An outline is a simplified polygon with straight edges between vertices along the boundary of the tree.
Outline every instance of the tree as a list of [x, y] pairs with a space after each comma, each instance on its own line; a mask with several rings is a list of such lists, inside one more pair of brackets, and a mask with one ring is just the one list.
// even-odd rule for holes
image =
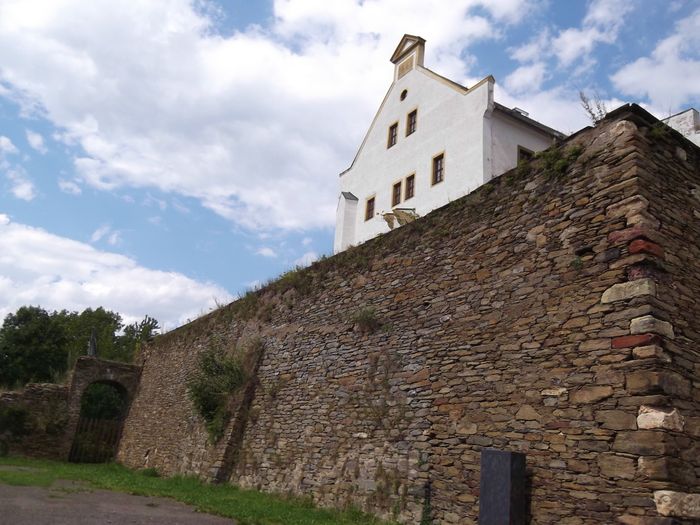
[[87, 353], [88, 343], [94, 329], [97, 342], [98, 357], [123, 362], [131, 362], [143, 343], [152, 339], [159, 331], [159, 322], [147, 315], [140, 321], [123, 327], [121, 315], [103, 308], [88, 308], [79, 313], [65, 310], [50, 313], [39, 307], [25, 306], [7, 316], [0, 331], [0, 386], [11, 388], [22, 386], [28, 382], [58, 381], [66, 371], [73, 368], [78, 357]]
[[98, 351], [99, 356], [109, 359], [129, 362], [130, 359], [122, 357], [116, 348], [116, 334], [122, 327], [122, 317], [117, 313], [99, 307], [95, 309], [87, 308], [80, 313], [65, 311], [57, 312], [53, 314], [65, 328], [68, 336], [67, 346], [68, 356], [68, 367], [72, 368], [79, 356], [86, 354], [89, 341], [93, 330], [95, 331]]
[[57, 380], [67, 369], [67, 358], [68, 354], [66, 346], [68, 339], [65, 328], [56, 318], [40, 307], [25, 306], [18, 309], [16, 313], [7, 315], [0, 330], [0, 385], [11, 388], [31, 382], [49, 382]]
[[126, 362], [131, 362], [140, 350], [143, 344], [152, 340], [155, 335], [157, 335], [160, 328], [158, 321], [147, 315], [139, 322], [133, 323], [124, 327], [122, 335], [118, 336], [115, 344], [119, 357], [123, 358]]

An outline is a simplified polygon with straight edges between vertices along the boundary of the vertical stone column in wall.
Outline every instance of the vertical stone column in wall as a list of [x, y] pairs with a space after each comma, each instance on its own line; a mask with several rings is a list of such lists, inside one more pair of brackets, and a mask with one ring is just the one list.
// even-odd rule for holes
[[[614, 441], [611, 454], [602, 460], [611, 478], [636, 480], [649, 491], [647, 498], [630, 499], [626, 514], [619, 517], [622, 522], [632, 524], [641, 523], [639, 515], [655, 515], [649, 504], [655, 491], [687, 486], [689, 478], [694, 478], [693, 468], [681, 458], [681, 447], [688, 441], [684, 432], [685, 418], [677, 405], [691, 399], [692, 384], [671, 366], [675, 358], [673, 351], [676, 335], [673, 322], [673, 307], [669, 303], [670, 289], [682, 283], [675, 283], [666, 265], [666, 238], [660, 230], [660, 220], [651, 213], [649, 199], [639, 194], [607, 208], [606, 215], [610, 218], [625, 218], [625, 228], [609, 234], [610, 245], [620, 251], [620, 257], [617, 264], [624, 268], [627, 280], [612, 286], [602, 296], [601, 303], [626, 307], [619, 313], [629, 319], [628, 329], [611, 340], [611, 348], [631, 351], [631, 357], [621, 368], [625, 373], [626, 404], [635, 408], [637, 415], [635, 420], [620, 426]], [[638, 166], [638, 173], [646, 173], [646, 166]], [[645, 179], [640, 179], [640, 187], [644, 187]], [[666, 523], [660, 517], [658, 523]]]

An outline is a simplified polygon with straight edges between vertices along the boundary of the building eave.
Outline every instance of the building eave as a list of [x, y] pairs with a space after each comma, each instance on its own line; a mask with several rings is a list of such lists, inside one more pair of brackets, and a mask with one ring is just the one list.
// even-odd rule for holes
[[507, 107], [497, 102], [494, 102], [494, 110], [505, 114], [509, 116], [541, 131], [559, 140], [565, 139], [567, 135], [554, 129], [524, 115], [518, 111]]

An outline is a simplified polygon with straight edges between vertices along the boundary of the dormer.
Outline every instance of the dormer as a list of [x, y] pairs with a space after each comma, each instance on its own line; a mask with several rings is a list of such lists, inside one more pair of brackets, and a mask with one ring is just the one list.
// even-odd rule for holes
[[398, 45], [391, 58], [391, 62], [395, 64], [394, 82], [402, 77], [417, 66], [423, 66], [424, 58], [425, 40], [418, 36], [405, 34]]

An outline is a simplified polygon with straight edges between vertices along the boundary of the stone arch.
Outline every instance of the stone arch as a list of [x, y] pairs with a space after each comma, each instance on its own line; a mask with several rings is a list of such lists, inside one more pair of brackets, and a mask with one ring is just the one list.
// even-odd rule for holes
[[68, 459], [74, 440], [80, 419], [81, 407], [83, 396], [90, 385], [95, 384], [105, 384], [113, 386], [124, 397], [125, 407], [122, 420], [126, 418], [137, 389], [140, 377], [141, 367], [129, 364], [104, 360], [90, 356], [82, 356], [77, 361], [72, 374], [68, 399], [68, 422], [66, 435], [62, 447], [62, 458]]

